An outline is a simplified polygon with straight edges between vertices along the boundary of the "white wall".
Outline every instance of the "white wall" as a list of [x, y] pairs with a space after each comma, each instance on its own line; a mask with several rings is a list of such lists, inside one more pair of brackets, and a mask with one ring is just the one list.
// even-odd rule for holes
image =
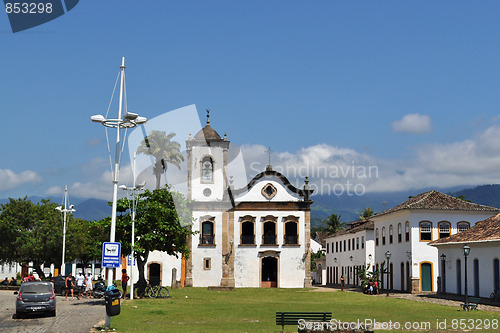
[[[474, 297], [475, 288], [474, 259], [479, 260], [479, 297], [488, 297], [494, 291], [494, 282], [493, 261], [500, 258], [500, 241], [495, 242], [473, 243], [466, 243], [471, 249], [467, 261], [467, 266], [468, 294]], [[444, 253], [446, 256], [445, 266], [446, 270], [446, 293], [458, 294], [457, 264], [457, 260], [460, 260], [461, 272], [461, 294], [465, 296], [465, 262], [462, 250], [463, 243], [453, 245], [444, 245], [438, 246], [438, 252], [440, 257]], [[440, 267], [437, 274], [441, 275], [441, 269]], [[440, 258], [439, 268], [443, 262]]]

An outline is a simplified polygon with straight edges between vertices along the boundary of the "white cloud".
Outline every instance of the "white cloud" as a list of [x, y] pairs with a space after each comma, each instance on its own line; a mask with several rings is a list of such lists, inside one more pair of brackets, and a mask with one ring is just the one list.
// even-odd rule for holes
[[42, 177], [37, 174], [36, 172], [28, 170], [17, 174], [13, 171], [9, 169], [0, 169], [0, 191], [10, 190], [23, 185], [30, 184], [38, 183], [42, 181]]
[[397, 133], [416, 134], [423, 134], [431, 132], [432, 128], [431, 121], [430, 117], [426, 115], [421, 115], [417, 113], [409, 114], [404, 116], [401, 120], [394, 121], [391, 126], [393, 131]]

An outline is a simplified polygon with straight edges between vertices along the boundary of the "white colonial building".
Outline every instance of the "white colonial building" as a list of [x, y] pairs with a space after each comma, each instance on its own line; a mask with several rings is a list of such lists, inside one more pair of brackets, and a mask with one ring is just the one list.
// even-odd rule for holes
[[373, 260], [375, 253], [375, 247], [373, 226], [373, 222], [367, 220], [349, 224], [347, 228], [331, 236], [326, 239], [326, 280], [327, 284], [340, 284], [340, 278], [343, 274], [346, 285], [359, 285], [360, 282], [357, 276], [358, 271], [364, 266], [368, 266], [368, 270], [372, 268]]
[[186, 140], [188, 172], [188, 199], [193, 200], [192, 208], [194, 220], [193, 229], [197, 234], [191, 237], [191, 254], [185, 265], [185, 285], [199, 287], [215, 286], [230, 287], [306, 287], [311, 285], [310, 270], [310, 197], [311, 192], [306, 184], [303, 189], [296, 188], [281, 174], [268, 165], [266, 170], [255, 176], [247, 185], [240, 189], [235, 189], [228, 179], [227, 170], [229, 141], [225, 135], [222, 139], [207, 121], [207, 125], [191, 139]]
[[[338, 283], [344, 268], [344, 276], [349, 284], [356, 284], [356, 279], [347, 280], [348, 274], [358, 266], [370, 264], [374, 268], [380, 267], [383, 262], [387, 262], [386, 252], [390, 254], [389, 265], [390, 274], [385, 276], [383, 283], [383, 287], [387, 286], [393, 290], [416, 292], [427, 291], [437, 291], [437, 278], [438, 252], [436, 248], [428, 245], [432, 241], [450, 236], [467, 230], [477, 222], [496, 214], [499, 210], [495, 208], [468, 202], [436, 191], [430, 191], [418, 195], [399, 205], [371, 217], [370, 221], [373, 225], [373, 253], [368, 252], [372, 249], [365, 245], [365, 250], [357, 248], [356, 239], [362, 236], [361, 232], [354, 228], [336, 234], [328, 239], [327, 251], [327, 269], [332, 272], [329, 283]], [[370, 241], [369, 228], [365, 234], [365, 240]]]
[[435, 241], [429, 244], [438, 248], [438, 256], [440, 264], [439, 273], [441, 281], [441, 292], [461, 295], [465, 295], [465, 258], [462, 249], [465, 244], [471, 249], [467, 258], [467, 293], [469, 296], [484, 297], [489, 297], [493, 291], [500, 292], [500, 213], [483, 221], [479, 222], [470, 229], [461, 233], [442, 239]]

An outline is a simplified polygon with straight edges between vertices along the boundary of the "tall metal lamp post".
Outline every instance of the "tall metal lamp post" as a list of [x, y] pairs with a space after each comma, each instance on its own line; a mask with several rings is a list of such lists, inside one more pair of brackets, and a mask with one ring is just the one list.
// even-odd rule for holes
[[[141, 117], [135, 113], [126, 112], [122, 118], [122, 113], [124, 86], [125, 66], [124, 64], [125, 58], [122, 58], [122, 64], [120, 67], [121, 71], [119, 104], [118, 117], [115, 119], [107, 119], [101, 115], [95, 115], [91, 116], [92, 122], [100, 123], [106, 127], [115, 128], [117, 129], [114, 170], [113, 179], [113, 189], [112, 212], [110, 238], [110, 242], [115, 242], [115, 238], [117, 205], [117, 196], [119, 172], [120, 154], [121, 150], [120, 131], [121, 129], [132, 128], [147, 122], [147, 118]], [[108, 287], [112, 285], [113, 279], [112, 269], [108, 266], [107, 273], [107, 283]], [[110, 327], [110, 318], [106, 313], [105, 322], [105, 327]]]
[[470, 252], [470, 247], [465, 244], [462, 248], [463, 256], [464, 254], [465, 270], [465, 304], [468, 304], [468, 293], [467, 272], [467, 257], [469, 256]]
[[71, 213], [75, 212], [74, 205], [70, 205], [68, 208], [68, 199], [67, 194], [68, 190], [66, 184], [65, 188], [64, 205], [65, 206], [59, 206], [55, 208], [57, 210], [62, 213], [63, 213], [63, 239], [62, 258], [60, 274], [61, 275], [66, 275], [64, 274], [63, 273], [63, 266], [64, 268], [64, 273], [66, 273], [65, 270], [65, 245], [66, 229], [67, 217], [67, 213]]
[[134, 187], [128, 187], [124, 185], [120, 185], [120, 189], [128, 191], [132, 191], [132, 216], [131, 220], [132, 224], [131, 253], [131, 260], [130, 281], [131, 281], [130, 288], [130, 299], [133, 300], [134, 294], [134, 282], [133, 277], [135, 257], [134, 247], [135, 237], [135, 218], [137, 203], [137, 192], [143, 189], [146, 183], [138, 184], [140, 185], [135, 185], [135, 176], [134, 179]]
[[387, 280], [386, 293], [386, 297], [389, 297], [389, 282], [391, 271], [390, 273], [389, 265], [389, 261], [391, 257], [391, 254], [388, 250], [385, 254], [385, 256], [387, 260]]

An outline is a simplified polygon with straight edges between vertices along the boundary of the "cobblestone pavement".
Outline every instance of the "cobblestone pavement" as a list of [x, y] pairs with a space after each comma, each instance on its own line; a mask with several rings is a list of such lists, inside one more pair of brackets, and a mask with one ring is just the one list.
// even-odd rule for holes
[[18, 319], [15, 316], [15, 296], [12, 291], [0, 291], [0, 332], [19, 333], [31, 332], [50, 333], [68, 332], [75, 333], [87, 333], [95, 331], [95, 327], [104, 324], [105, 308], [103, 299], [93, 299], [71, 300], [65, 301], [65, 298], [61, 296], [56, 296], [56, 309], [57, 313], [56, 317], [50, 317], [44, 314], [34, 314]]
[[[389, 297], [394, 298], [402, 298], [411, 300], [415, 301], [426, 302], [459, 307], [464, 300], [464, 296], [452, 295], [444, 295], [433, 293], [410, 294], [406, 293], [389, 293]], [[500, 312], [500, 304], [495, 305], [488, 299], [483, 298], [481, 302], [478, 307], [479, 310]], [[318, 292], [326, 292], [339, 291], [341, 288], [329, 287], [316, 287], [311, 291]], [[347, 292], [353, 292], [360, 293], [359, 289], [355, 288], [349, 288], [344, 290]], [[372, 297], [386, 297], [386, 293], [382, 293], [384, 294], [375, 295]]]

